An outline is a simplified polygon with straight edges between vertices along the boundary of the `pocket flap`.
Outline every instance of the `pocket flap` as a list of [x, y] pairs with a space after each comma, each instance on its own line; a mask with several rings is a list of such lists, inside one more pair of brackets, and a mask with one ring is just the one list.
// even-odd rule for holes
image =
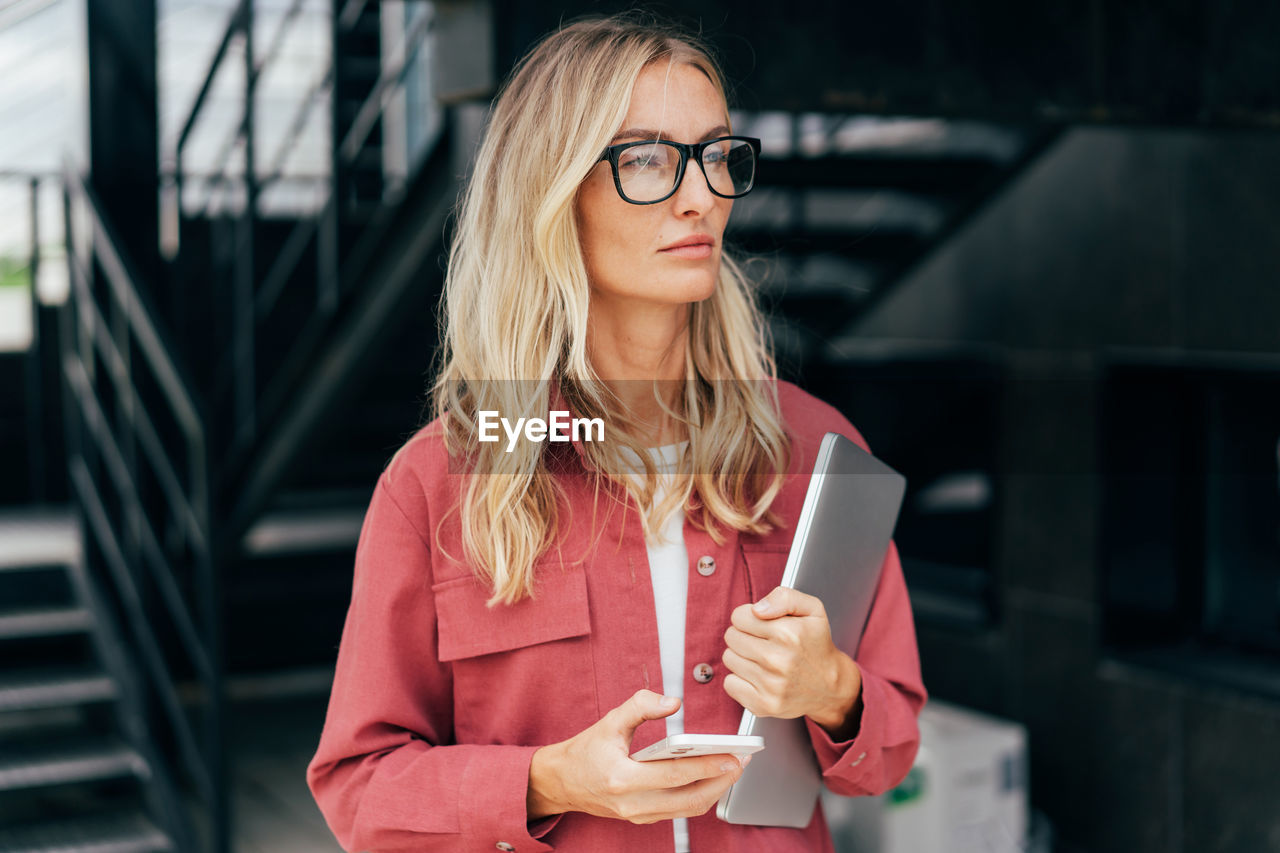
[[590, 634], [590, 617], [584, 568], [555, 564], [537, 566], [536, 598], [526, 598], [513, 605], [498, 604], [490, 607], [485, 604], [490, 595], [489, 589], [472, 577], [451, 579], [433, 587], [438, 617], [438, 657], [442, 662], [507, 651], [530, 645]]
[[748, 591], [752, 600], [756, 601], [765, 596], [780, 584], [789, 555], [789, 548], [785, 546], [744, 546], [742, 550], [747, 569]]

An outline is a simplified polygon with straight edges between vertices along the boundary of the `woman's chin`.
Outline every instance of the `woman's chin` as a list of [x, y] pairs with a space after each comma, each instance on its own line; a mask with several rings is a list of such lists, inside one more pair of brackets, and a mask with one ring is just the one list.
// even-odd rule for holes
[[714, 274], [705, 274], [696, 276], [690, 276], [686, 279], [671, 282], [667, 288], [663, 288], [663, 295], [668, 297], [670, 302], [679, 303], [701, 302], [711, 297], [715, 292], [718, 276]]
[[715, 277], [708, 276], [677, 281], [668, 281], [641, 289], [629, 287], [625, 291], [593, 287], [593, 297], [600, 301], [616, 301], [620, 304], [644, 303], [670, 305], [682, 305], [704, 301], [714, 294], [717, 283]]
[[657, 300], [666, 304], [679, 305], [684, 305], [701, 302], [708, 299], [714, 294], [715, 286], [713, 284], [707, 287], [683, 288], [662, 294], [655, 294]]

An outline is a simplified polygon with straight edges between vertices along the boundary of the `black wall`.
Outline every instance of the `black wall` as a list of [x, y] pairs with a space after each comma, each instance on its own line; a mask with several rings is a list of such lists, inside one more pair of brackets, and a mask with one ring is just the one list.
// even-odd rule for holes
[[[1020, 720], [1029, 726], [1033, 801], [1050, 816], [1068, 850], [1256, 853], [1280, 848], [1280, 658], [1218, 650], [1205, 659], [1195, 644], [1169, 650], [1153, 664], [1107, 641], [1106, 486], [1101, 448], [1108, 438], [1107, 410], [1100, 404], [1112, 363], [1145, 359], [1173, 364], [1209, 360], [1219, 367], [1280, 365], [1280, 228], [1280, 135], [1096, 128], [1072, 131], [1021, 180], [895, 290], [842, 344], [849, 349], [894, 340], [909, 346], [983, 343], [1001, 348], [1009, 375], [999, 430], [1002, 493], [993, 560], [1001, 614], [995, 627], [974, 632], [919, 625], [925, 680], [933, 695]], [[1153, 430], [1181, 428], [1155, 419]]]

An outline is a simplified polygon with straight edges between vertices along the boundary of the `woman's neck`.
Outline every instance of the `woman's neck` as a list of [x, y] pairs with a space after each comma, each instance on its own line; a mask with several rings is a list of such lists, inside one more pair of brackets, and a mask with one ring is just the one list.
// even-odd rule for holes
[[688, 336], [690, 305], [629, 304], [624, 308], [605, 301], [593, 302], [587, 337], [588, 354], [595, 372], [640, 423], [642, 432], [636, 437], [651, 447], [685, 439], [683, 424], [673, 422], [654, 395], [654, 379], [668, 407], [675, 408], [683, 392]]

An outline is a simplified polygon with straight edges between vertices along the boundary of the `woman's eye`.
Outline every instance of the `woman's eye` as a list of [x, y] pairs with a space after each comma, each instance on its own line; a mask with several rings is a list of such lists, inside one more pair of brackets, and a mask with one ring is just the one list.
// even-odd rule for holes
[[722, 147], [718, 146], [705, 149], [703, 153], [703, 160], [704, 164], [711, 166], [723, 165], [727, 159], [727, 151]]
[[665, 147], [655, 147], [653, 148], [641, 148], [629, 149], [623, 153], [619, 159], [619, 167], [631, 169], [662, 168], [667, 164], [669, 157]]

